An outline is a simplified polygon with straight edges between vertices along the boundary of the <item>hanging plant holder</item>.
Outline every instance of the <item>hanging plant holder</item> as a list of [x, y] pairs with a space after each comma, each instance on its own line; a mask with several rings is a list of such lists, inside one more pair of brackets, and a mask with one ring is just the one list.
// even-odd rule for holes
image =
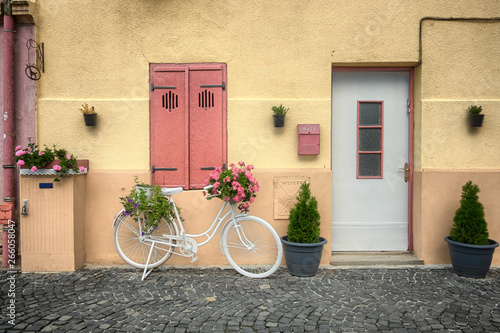
[[98, 113], [95, 113], [91, 114], [83, 114], [86, 126], [96, 126], [97, 114]]
[[484, 114], [471, 114], [469, 118], [469, 122], [471, 127], [482, 127], [484, 116]]
[[273, 115], [274, 127], [284, 127], [285, 117], [285, 115]]

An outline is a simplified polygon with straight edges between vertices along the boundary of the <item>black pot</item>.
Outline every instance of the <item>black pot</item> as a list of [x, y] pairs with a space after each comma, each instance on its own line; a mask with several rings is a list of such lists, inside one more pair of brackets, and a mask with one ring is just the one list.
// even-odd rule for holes
[[471, 127], [482, 127], [483, 120], [484, 118], [484, 114], [470, 114], [469, 121]]
[[96, 126], [97, 113], [93, 113], [95, 114], [83, 114], [86, 126]]
[[274, 127], [284, 127], [285, 115], [273, 115], [274, 125]]
[[316, 273], [320, 263], [322, 254], [323, 247], [328, 241], [320, 236], [320, 242], [316, 243], [294, 243], [288, 241], [288, 236], [283, 236], [281, 239], [283, 246], [285, 258], [288, 270], [293, 276], [307, 277], [314, 276]]
[[454, 271], [458, 275], [471, 278], [485, 278], [488, 271], [491, 265], [493, 255], [495, 248], [499, 246], [499, 243], [493, 240], [489, 239], [489, 245], [474, 245], [456, 242], [452, 240], [448, 235], [445, 239], [449, 247], [450, 257]]

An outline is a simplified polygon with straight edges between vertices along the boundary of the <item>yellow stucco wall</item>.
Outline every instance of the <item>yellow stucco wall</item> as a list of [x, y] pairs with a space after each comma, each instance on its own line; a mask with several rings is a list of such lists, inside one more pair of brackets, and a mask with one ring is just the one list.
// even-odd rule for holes
[[[500, 63], [498, 55], [500, 54], [500, 21], [489, 23], [454, 21], [428, 21], [423, 22], [423, 35], [421, 89], [421, 169], [429, 168], [446, 169], [500, 169], [500, 158], [498, 150], [500, 119], [498, 112], [500, 105]], [[485, 116], [483, 127], [479, 129], [471, 129], [468, 124], [468, 107], [473, 104], [481, 105]]]
[[[315, 181], [330, 179], [322, 173], [331, 167], [331, 66], [415, 66], [414, 99], [415, 134], [414, 145], [415, 171], [446, 172], [450, 169], [500, 169], [498, 151], [500, 116], [497, 111], [500, 106], [500, 22], [454, 22], [425, 20], [422, 26], [422, 64], [419, 63], [419, 24], [422, 17], [500, 17], [500, 2], [496, 0], [439, 2], [433, 0], [337, 1], [324, 0], [308, 1], [192, 1], [57, 0], [37, 1], [35, 8], [36, 40], [45, 43], [45, 72], [37, 85], [37, 134], [39, 143], [63, 147], [80, 158], [90, 159], [87, 208], [94, 213], [87, 220], [87, 258], [103, 262], [116, 257], [107, 229], [103, 234], [100, 228], [111, 223], [110, 218], [119, 207], [117, 200], [122, 187], [128, 187], [136, 174], [148, 175], [149, 165], [149, 63], [227, 63], [228, 124], [228, 161], [243, 160], [257, 167], [275, 169], [267, 179], [284, 173], [277, 168], [308, 169], [309, 174], [319, 174]], [[298, 156], [296, 123], [321, 123], [321, 153], [317, 156]], [[433, 223], [449, 223], [438, 221], [422, 221], [421, 216], [428, 218], [428, 202], [424, 200], [414, 207], [414, 224], [419, 248], [440, 250], [427, 235]], [[466, 108], [472, 104], [481, 104], [486, 115], [484, 127], [472, 131], [466, 124]], [[290, 108], [284, 129], [277, 129], [272, 126], [271, 106], [280, 104]], [[95, 107], [99, 122], [95, 128], [85, 127], [78, 108], [85, 102]], [[419, 198], [425, 198], [433, 183], [415, 184]], [[331, 216], [330, 202], [320, 202], [327, 216]], [[256, 211], [269, 216], [269, 208], [260, 206]], [[449, 185], [460, 179], [448, 173]], [[263, 197], [272, 197], [272, 189], [263, 190]], [[331, 182], [325, 188], [331, 193]]]
[[[258, 167], [327, 167], [330, 163], [330, 130], [331, 64], [416, 64], [418, 60], [418, 34], [420, 18], [425, 16], [488, 17], [500, 12], [500, 4], [495, 0], [483, 1], [471, 7], [468, 0], [456, 1], [451, 5], [425, 1], [400, 2], [395, 0], [371, 2], [293, 1], [270, 2], [264, 1], [206, 1], [202, 6], [195, 1], [152, 1], [132, 2], [112, 0], [106, 2], [54, 0], [37, 1], [35, 15], [37, 40], [45, 42], [45, 74], [37, 86], [38, 134], [41, 143], [60, 144], [80, 157], [90, 159], [94, 168], [103, 169], [148, 168], [148, 107], [148, 63], [224, 62], [228, 64], [228, 112], [229, 160], [238, 160], [247, 157], [250, 150], [259, 151], [251, 161]], [[498, 84], [498, 61], [493, 61], [498, 49], [498, 24], [469, 24], [425, 21], [423, 32], [423, 66], [428, 66], [422, 77], [423, 101], [438, 99], [460, 99], [461, 113], [471, 100], [484, 95], [466, 95], [467, 83], [474, 88], [486, 83], [491, 88], [487, 98], [493, 98]], [[322, 123], [322, 152], [317, 158], [303, 159], [296, 155], [296, 126], [298, 122]], [[94, 105], [99, 115], [99, 128], [89, 130], [84, 127], [78, 108], [84, 102]], [[290, 108], [286, 127], [278, 133], [271, 126], [271, 106], [281, 103]], [[472, 62], [476, 64], [473, 73], [481, 74], [471, 82], [466, 79], [471, 75], [462, 68]], [[442, 115], [424, 107], [427, 124]], [[423, 166], [441, 167], [433, 161], [423, 151]], [[425, 138], [435, 135], [437, 130], [432, 126], [422, 133]], [[487, 119], [488, 126], [495, 126], [495, 120]], [[450, 56], [458, 68], [448, 65]], [[458, 112], [453, 105], [445, 110]], [[459, 38], [465, 33], [469, 34], [467, 38]], [[480, 80], [484, 73], [488, 80]]]

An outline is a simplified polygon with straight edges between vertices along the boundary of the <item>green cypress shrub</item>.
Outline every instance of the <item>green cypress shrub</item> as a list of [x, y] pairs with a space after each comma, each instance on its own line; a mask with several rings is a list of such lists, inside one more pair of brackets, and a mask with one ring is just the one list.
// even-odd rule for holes
[[450, 238], [454, 241], [467, 244], [480, 245], [489, 245], [488, 238], [489, 236], [487, 228], [487, 223], [484, 216], [484, 206], [479, 201], [478, 193], [480, 190], [478, 186], [469, 181], [462, 187], [462, 194], [460, 202], [460, 206], [457, 210], [453, 219], [454, 223], [450, 233]]
[[318, 209], [318, 203], [315, 197], [311, 197], [311, 193], [308, 183], [303, 183], [300, 188], [295, 207], [290, 210], [289, 219], [289, 224], [287, 234], [289, 242], [300, 243], [315, 243], [319, 242], [320, 230], [320, 215]]

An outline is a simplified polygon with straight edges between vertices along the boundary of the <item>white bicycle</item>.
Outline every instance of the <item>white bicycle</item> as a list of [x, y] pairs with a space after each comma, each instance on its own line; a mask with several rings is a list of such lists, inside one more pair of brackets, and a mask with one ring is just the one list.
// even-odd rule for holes
[[[145, 222], [143, 217], [139, 216], [136, 220], [122, 210], [115, 217], [113, 222], [115, 246], [120, 257], [127, 263], [135, 267], [143, 269], [142, 281], [150, 274], [152, 270], [165, 262], [174, 254], [192, 258], [191, 262], [197, 260], [196, 254], [199, 247], [206, 244], [212, 240], [218, 229], [222, 226], [220, 236], [221, 251], [234, 269], [243, 275], [254, 278], [262, 278], [270, 276], [278, 269], [281, 263], [283, 251], [279, 236], [270, 224], [261, 218], [243, 213], [237, 213], [236, 204], [225, 201], [211, 225], [206, 231], [200, 234], [187, 234], [185, 230], [172, 195], [182, 192], [184, 188], [162, 188], [162, 195], [166, 196], [174, 208], [176, 218], [166, 221], [163, 217], [155, 231], [145, 232]], [[204, 241], [198, 243], [194, 238], [207, 237]], [[209, 190], [213, 186], [207, 186], [204, 190]], [[228, 206], [229, 210], [224, 213]]]

